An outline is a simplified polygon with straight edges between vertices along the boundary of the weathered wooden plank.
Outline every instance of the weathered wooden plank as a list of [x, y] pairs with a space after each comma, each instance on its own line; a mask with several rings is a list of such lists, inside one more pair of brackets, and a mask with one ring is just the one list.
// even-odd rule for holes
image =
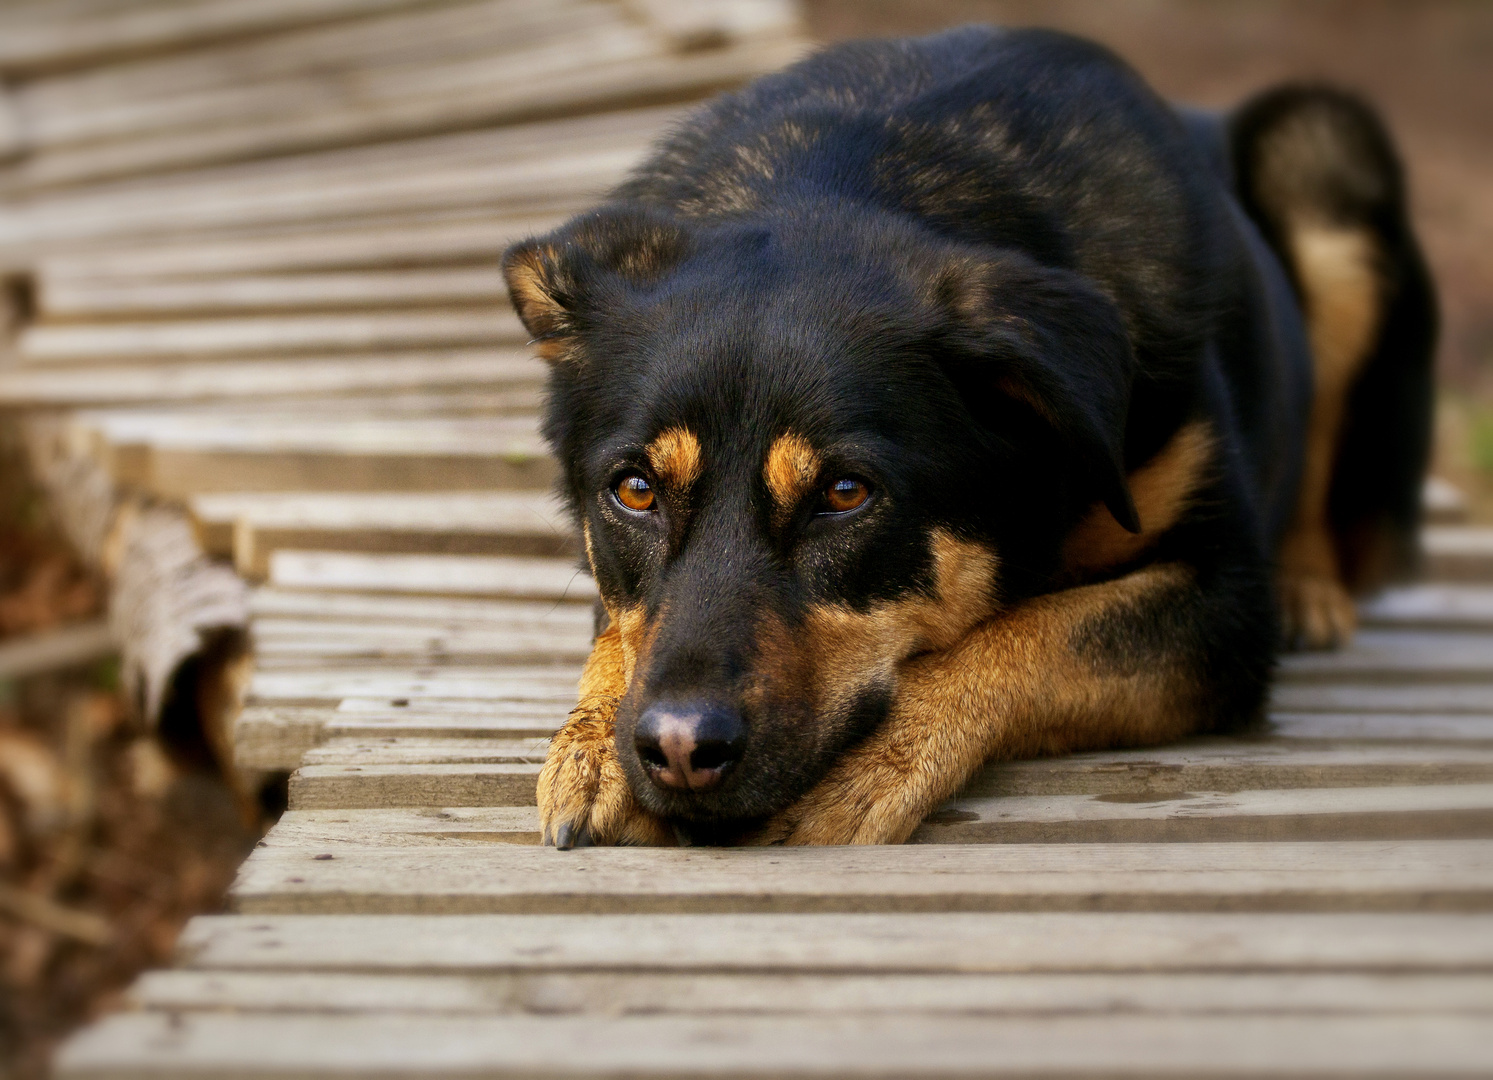
[[[284, 159], [183, 172], [170, 177], [116, 182], [10, 202], [0, 209], [0, 248], [24, 250], [105, 238], [259, 226], [502, 205], [510, 216], [563, 213], [593, 200], [622, 178], [641, 155], [646, 145], [680, 110], [674, 106], [569, 120], [519, 125], [482, 132], [412, 138], [397, 144], [320, 152]], [[421, 160], [421, 169], [410, 169], [411, 160]]]
[[234, 728], [236, 760], [245, 767], [289, 772], [299, 766], [307, 752], [331, 737], [352, 738], [442, 736], [457, 738], [499, 737], [510, 738], [547, 737], [562, 724], [572, 703], [565, 699], [542, 702], [499, 701], [461, 702], [479, 707], [460, 713], [433, 711], [429, 701], [399, 707], [382, 700], [380, 711], [342, 712], [327, 705], [313, 706], [248, 705], [239, 715]]
[[187, 51], [25, 82], [21, 87], [33, 147], [98, 138], [127, 138], [144, 132], [203, 124], [224, 124], [254, 113], [255, 91], [274, 93], [277, 107], [298, 109], [344, 103], [359, 71], [396, 64], [427, 63], [481, 55], [501, 64], [502, 54], [528, 48], [581, 27], [588, 16], [593, 26], [619, 24], [621, 15], [610, 5], [498, 0], [484, 3], [420, 4], [414, 10], [389, 14], [365, 13], [355, 21], [200, 47]]
[[1433, 744], [1401, 746], [1374, 745], [1314, 746], [1308, 743], [1200, 738], [1160, 748], [1089, 753], [1036, 760], [992, 763], [965, 788], [965, 797], [994, 797], [1016, 795], [1165, 795], [1191, 791], [1233, 792], [1292, 788], [1393, 786], [1407, 784], [1486, 783], [1493, 775], [1493, 754], [1481, 747]]
[[189, 506], [206, 548], [221, 551], [224, 539], [240, 573], [259, 580], [268, 574], [269, 554], [279, 549], [423, 553], [557, 555], [578, 553], [571, 523], [549, 492], [494, 491], [393, 492], [233, 493], [197, 496]]
[[23, 9], [7, 16], [0, 39], [0, 69], [10, 73], [28, 73], [103, 61], [144, 52], [188, 45], [413, 6], [414, 0], [263, 0], [247, 5], [231, 0], [188, 0], [168, 5], [128, 5], [104, 11], [74, 12], [44, 8], [28, 12]]
[[1164, 794], [1054, 795], [1014, 797], [957, 798], [932, 815], [911, 838], [914, 843], [1034, 843], [1273, 841], [1447, 838], [1493, 838], [1493, 784], [1463, 784], [1212, 792], [1186, 791]]
[[1432, 629], [1462, 628], [1477, 629], [1493, 629], [1493, 586], [1470, 584], [1444, 584], [1426, 583], [1387, 590], [1359, 606], [1360, 617], [1366, 626], [1391, 626], [1401, 628]]
[[[269, 583], [280, 588], [464, 596], [481, 596], [580, 601], [591, 600], [596, 595], [594, 582], [572, 563], [563, 560], [498, 556], [349, 554], [287, 551], [275, 551], [270, 558]], [[343, 696], [366, 696], [350, 691]]]
[[[549, 739], [542, 736], [518, 739], [489, 736], [468, 739], [416, 736], [334, 737], [307, 753], [303, 766], [363, 766], [447, 764], [541, 763], [547, 754]], [[1475, 803], [1481, 800], [1462, 800]], [[1488, 797], [1484, 791], [1482, 801]]]
[[336, 423], [295, 415], [270, 415], [249, 422], [192, 413], [127, 415], [117, 412], [98, 422], [100, 455], [116, 481], [166, 497], [183, 498], [210, 492], [460, 490], [504, 487], [545, 489], [553, 482], [556, 470], [531, 416], [350, 417]]
[[512, 753], [505, 762], [477, 764], [430, 764], [304, 765], [291, 775], [289, 786], [289, 807], [296, 809], [346, 809], [388, 807], [469, 806], [533, 806], [542, 753]]
[[220, 970], [147, 971], [128, 993], [137, 1008], [182, 1012], [213, 1010], [331, 1013], [489, 1014], [496, 1013], [620, 1015], [674, 1013], [787, 1014], [977, 1014], [1112, 1013], [1165, 1015], [1177, 1022], [1197, 1014], [1444, 1014], [1493, 1012], [1493, 981], [1484, 974], [1411, 975], [1229, 972], [1225, 974], [964, 974], [807, 974], [626, 971], [531, 971], [440, 975]]
[[323, 740], [326, 717], [332, 710], [325, 706], [285, 706], [257, 705], [244, 708], [235, 718], [232, 730], [233, 760], [239, 768], [287, 772], [297, 767], [305, 753]]
[[154, 366], [124, 365], [64, 367], [11, 367], [0, 370], [0, 406], [60, 406], [115, 402], [184, 402], [217, 399], [263, 399], [295, 394], [311, 397], [316, 395], [473, 386], [491, 387], [495, 384], [530, 381], [533, 371], [533, 361], [523, 354], [496, 349], [458, 349], [344, 357], [311, 356], [271, 360], [222, 360]]
[[899, 847], [684, 849], [592, 848], [572, 851], [508, 844], [472, 844], [459, 860], [422, 848], [362, 848], [331, 853], [258, 848], [241, 870], [230, 899], [239, 913], [558, 914], [736, 912], [1087, 911], [1493, 911], [1493, 840], [1264, 843], [921, 845]]
[[[998, 828], [999, 802], [1010, 797], [1079, 796], [1152, 803], [1199, 798], [1202, 791], [1228, 802], [1235, 793], [1313, 788], [1397, 787], [1411, 785], [1478, 785], [1493, 781], [1493, 752], [1480, 748], [1440, 745], [1315, 747], [1307, 745], [1200, 740], [1158, 749], [1084, 754], [1049, 759], [992, 763], [973, 779], [962, 794], [965, 800], [988, 800], [971, 831]], [[471, 806], [488, 804], [489, 760], [510, 760], [502, 744], [483, 739], [410, 738], [408, 743], [388, 734], [395, 742], [386, 756], [369, 747], [358, 770], [303, 769], [291, 782], [305, 806]], [[1483, 829], [1481, 809], [1453, 814], [1456, 828]], [[550, 684], [556, 705], [566, 701], [564, 685]], [[1323, 809], [1324, 821], [1337, 820], [1344, 811]], [[1178, 823], [1156, 831], [1211, 827]], [[258, 696], [259, 681], [272, 676], [259, 672], [250, 693]], [[523, 802], [533, 802], [533, 791], [526, 788]], [[544, 690], [510, 690], [537, 695]], [[1334, 827], [1355, 827], [1340, 819]], [[1271, 828], [1263, 819], [1255, 828]]]
[[1277, 972], [1486, 973], [1493, 965], [1493, 921], [1484, 914], [1144, 913], [951, 912], [934, 914], [762, 914], [346, 916], [303, 915], [203, 916], [192, 919], [178, 943], [185, 967], [203, 970], [484, 973], [488, 972], [566, 970], [841, 973], [1046, 973], [1065, 972], [1160, 973]]
[[515, 240], [548, 231], [561, 222], [559, 216], [502, 216], [501, 209], [481, 208], [474, 210], [405, 215], [393, 220], [362, 218], [353, 222], [310, 222], [299, 226], [240, 229], [230, 233], [196, 233], [146, 244], [122, 239], [109, 246], [90, 245], [84, 253], [48, 252], [37, 261], [35, 275], [45, 290], [50, 282], [65, 289], [72, 281], [124, 284], [145, 278], [180, 280], [199, 275], [235, 275], [379, 267], [413, 267], [460, 262], [489, 262]]
[[[505, 702], [434, 699], [392, 705], [388, 699], [349, 698], [334, 709], [329, 706], [310, 708], [255, 706], [242, 713], [236, 729], [242, 753], [249, 755], [257, 767], [290, 770], [299, 765], [306, 750], [331, 737], [415, 736], [460, 738], [537, 736], [550, 734], [563, 722], [571, 702], [555, 700], [544, 705]], [[1300, 717], [1277, 717], [1273, 732], [1274, 738], [1337, 742], [1356, 740], [1424, 743], [1430, 741], [1487, 743], [1493, 740], [1493, 718], [1306, 714]]]
[[1273, 713], [1264, 729], [1274, 738], [1337, 741], [1418, 741], [1485, 742], [1493, 740], [1493, 715], [1468, 714], [1459, 715], [1374, 713]]
[[332, 1016], [201, 1014], [136, 1013], [109, 1017], [66, 1045], [56, 1064], [58, 1080], [137, 1077], [432, 1076], [890, 1076], [1155, 1077], [1159, 1075], [1214, 1076], [1463, 1076], [1483, 1073], [1493, 1048], [1493, 1036], [1484, 1016], [1196, 1017], [1181, 1025], [1171, 1018], [1122, 1016], [1038, 1017], [945, 1016], [873, 1017], [556, 1017]]
[[285, 660], [292, 659], [336, 661], [357, 658], [398, 660], [404, 662], [427, 660], [445, 663], [585, 661], [593, 647], [591, 628], [555, 629], [539, 626], [517, 627], [466, 627], [432, 623], [379, 623], [314, 620], [259, 619], [252, 627], [256, 655], [266, 659]]
[[592, 628], [595, 613], [589, 599], [561, 604], [550, 601], [497, 600], [481, 598], [345, 592], [304, 591], [262, 586], [250, 593], [250, 615], [261, 617], [431, 621], [453, 626], [539, 626], [567, 630]]
[[1493, 528], [1482, 526], [1431, 525], [1422, 529], [1421, 537], [1424, 554], [1424, 575], [1432, 580], [1451, 582], [1486, 582], [1493, 579]]
[[1457, 486], [1441, 477], [1432, 475], [1426, 477], [1422, 491], [1422, 505], [1425, 522], [1432, 525], [1462, 524], [1466, 522], [1468, 510], [1467, 497]]
[[[556, 700], [542, 706], [508, 702], [430, 699], [395, 706], [388, 699], [347, 698], [334, 709], [328, 706], [310, 708], [250, 707], [239, 719], [239, 742], [259, 767], [289, 770], [298, 766], [305, 751], [329, 737], [415, 736], [460, 738], [537, 736], [550, 734], [564, 721], [570, 702]], [[1493, 743], [1493, 717], [1304, 714], [1276, 716], [1271, 726], [1272, 739], [1341, 743], [1347, 741]]]
[[1271, 694], [1271, 710], [1287, 713], [1328, 712], [1333, 713], [1389, 713], [1407, 715], [1418, 713], [1438, 715], [1470, 714], [1484, 716], [1493, 715], [1493, 690], [1486, 683], [1469, 681], [1461, 684], [1446, 682], [1414, 682], [1397, 684], [1376, 684], [1372, 682], [1282, 684], [1274, 687]]
[[[1493, 788], [1485, 784], [1411, 787], [1253, 791], [1237, 793], [1191, 792], [1145, 802], [1130, 796], [1054, 795], [952, 800], [913, 834], [912, 843], [1130, 843], [1493, 838]], [[489, 842], [539, 842], [537, 811], [526, 807], [464, 806], [410, 806], [400, 809], [380, 804], [364, 808], [304, 809], [291, 813], [265, 841], [270, 846], [305, 846], [312, 843], [364, 846], [457, 846]], [[518, 760], [526, 753], [542, 761], [542, 739], [527, 744], [507, 742], [485, 754], [488, 761]], [[359, 763], [350, 740], [340, 740], [337, 748], [311, 751], [308, 764]], [[390, 764], [398, 750], [366, 755], [369, 764]]]
[[[480, 125], [511, 125], [621, 105], [636, 106], [692, 99], [727, 88], [800, 59], [807, 48], [798, 38], [752, 41], [699, 54], [667, 55], [656, 36], [643, 27], [588, 27], [545, 49], [493, 58], [481, 57], [360, 74], [357, 102], [348, 107], [262, 113], [232, 124], [148, 133], [131, 139], [61, 147], [32, 154], [14, 168], [18, 183], [31, 187], [99, 180], [157, 170], [191, 168], [378, 140], [388, 140]], [[276, 99], [296, 94], [295, 87], [250, 90], [251, 108], [272, 108]]]
[[1297, 653], [1282, 658], [1276, 678], [1281, 683], [1336, 681], [1375, 682], [1432, 682], [1493, 680], [1493, 633], [1472, 630], [1460, 631], [1380, 629], [1362, 629], [1348, 647], [1334, 652]]
[[408, 667], [386, 664], [375, 666], [360, 666], [262, 669], [255, 671], [248, 690], [249, 701], [260, 703], [333, 703], [348, 696], [379, 697], [397, 700], [449, 697], [535, 701], [568, 705], [574, 701], [580, 666], [541, 667], [527, 666], [442, 667], [432, 666]]
[[531, 806], [429, 807], [341, 809], [288, 809], [259, 843], [264, 847], [274, 847], [303, 852], [314, 849], [318, 853], [350, 848], [381, 847], [461, 846], [476, 843], [509, 843], [536, 844], [539, 840], [538, 809]]
[[37, 323], [24, 328], [17, 341], [18, 359], [29, 364], [95, 363], [100, 361], [197, 360], [213, 356], [268, 356], [278, 353], [356, 352], [489, 345], [521, 345], [529, 336], [500, 297], [485, 304], [425, 309], [381, 310], [372, 312], [253, 315], [104, 323]]
[[91, 317], [232, 314], [266, 311], [293, 312], [303, 309], [409, 308], [419, 305], [448, 306], [487, 304], [500, 308], [506, 301], [506, 286], [498, 268], [466, 266], [350, 272], [183, 278], [40, 277], [37, 286], [37, 308], [44, 319]]

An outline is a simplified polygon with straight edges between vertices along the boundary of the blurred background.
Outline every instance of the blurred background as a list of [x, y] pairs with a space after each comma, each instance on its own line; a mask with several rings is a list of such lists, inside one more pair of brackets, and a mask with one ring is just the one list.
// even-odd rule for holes
[[[435, 469], [464, 468], [541, 488], [548, 478], [512, 423], [533, 410], [537, 374], [510, 356], [518, 345], [494, 266], [504, 241], [571, 213], [614, 179], [674, 108], [784, 63], [804, 42], [927, 32], [972, 21], [1059, 27], [1109, 44], [1173, 100], [1223, 108], [1273, 81], [1320, 78], [1361, 91], [1383, 108], [1408, 164], [1416, 223], [1440, 289], [1444, 314], [1435, 471], [1459, 491], [1471, 522], [1493, 521], [1493, 4], [1474, 0], [805, 0], [800, 4], [537, 2], [530, 0], [8, 0], [0, 13], [0, 723], [0, 1074], [39, 1075], [57, 1037], [109, 1006], [141, 967], [165, 962], [184, 919], [217, 906], [234, 870], [282, 801], [286, 757], [245, 755], [235, 732], [251, 614], [245, 586], [267, 572], [239, 493], [379, 490], [393, 443], [406, 480], [427, 452]], [[490, 474], [462, 456], [471, 442], [501, 438]]]

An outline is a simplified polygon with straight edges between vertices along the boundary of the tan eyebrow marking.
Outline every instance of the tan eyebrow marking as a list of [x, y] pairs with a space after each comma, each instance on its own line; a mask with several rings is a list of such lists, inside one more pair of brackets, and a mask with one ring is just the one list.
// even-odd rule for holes
[[683, 427], [673, 427], [663, 431], [647, 445], [646, 451], [649, 462], [655, 472], [671, 490], [683, 493], [698, 480], [702, 472], [702, 453], [699, 441], [693, 433]]
[[823, 461], [807, 440], [796, 434], [790, 432], [777, 437], [769, 450], [763, 472], [764, 480], [773, 501], [772, 523], [777, 527], [786, 523], [803, 497], [816, 484]]

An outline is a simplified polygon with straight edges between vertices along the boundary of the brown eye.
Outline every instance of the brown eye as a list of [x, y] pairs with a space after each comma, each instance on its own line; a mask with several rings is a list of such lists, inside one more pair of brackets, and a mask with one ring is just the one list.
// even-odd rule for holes
[[616, 499], [627, 509], [640, 512], [652, 510], [655, 502], [655, 497], [650, 484], [645, 478], [637, 474], [630, 474], [620, 479], [615, 488]]
[[831, 483], [825, 490], [825, 502], [829, 511], [835, 513], [843, 513], [856, 509], [864, 504], [869, 497], [870, 491], [867, 485], [857, 480], [846, 478]]

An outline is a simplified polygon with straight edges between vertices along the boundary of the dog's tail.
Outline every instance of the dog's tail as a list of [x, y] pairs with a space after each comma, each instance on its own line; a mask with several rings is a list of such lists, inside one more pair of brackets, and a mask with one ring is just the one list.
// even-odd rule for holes
[[1403, 169], [1385, 126], [1370, 106], [1349, 93], [1317, 86], [1283, 86], [1246, 101], [1228, 120], [1230, 151], [1237, 195], [1287, 268], [1306, 316], [1312, 345], [1316, 394], [1338, 396], [1337, 422], [1308, 436], [1334, 440], [1326, 510], [1346, 586], [1358, 592], [1409, 572], [1417, 559], [1422, 487], [1431, 437], [1433, 355], [1438, 321], [1434, 287], [1409, 223]]

